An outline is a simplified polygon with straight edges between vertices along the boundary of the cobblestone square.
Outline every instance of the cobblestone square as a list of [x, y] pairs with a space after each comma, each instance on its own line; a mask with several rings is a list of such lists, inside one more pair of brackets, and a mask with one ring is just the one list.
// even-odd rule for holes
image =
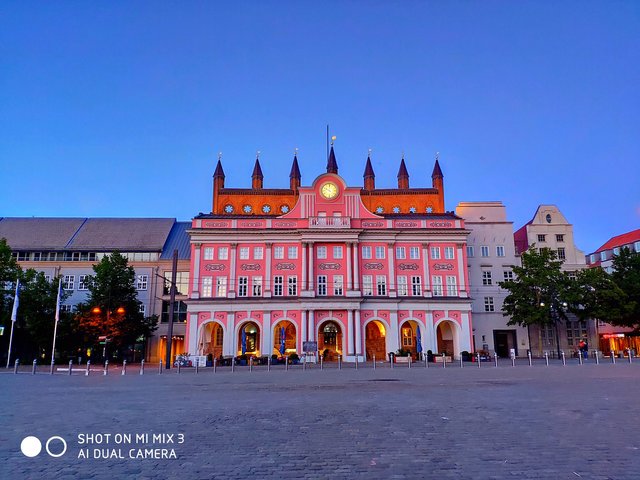
[[[37, 373], [0, 373], [1, 479], [156, 479], [332, 478], [527, 479], [640, 479], [640, 440], [638, 436], [640, 364], [537, 365], [512, 367], [506, 363], [495, 369], [492, 364], [424, 368], [424, 365], [392, 369], [347, 365], [343, 368], [274, 370], [268, 373], [264, 368], [210, 371], [157, 374], [157, 369], [148, 368], [142, 377], [133, 366], [124, 377], [115, 366], [106, 378], [97, 370], [87, 377], [78, 372], [73, 375]], [[172, 449], [177, 458], [130, 458], [128, 451], [140, 449]], [[20, 450], [21, 440], [33, 435], [42, 441], [42, 452], [34, 458], [25, 457]], [[68, 447], [65, 454], [55, 459], [46, 453], [45, 442], [53, 436], [63, 437]], [[79, 435], [111, 434], [110, 444], [79, 444]], [[115, 434], [151, 434], [148, 441], [114, 443]], [[93, 458], [95, 448], [107, 456], [118, 450], [124, 458]], [[55, 455], [62, 450], [61, 440], [53, 439], [49, 448]], [[166, 436], [151, 446], [152, 434], [174, 435], [172, 444]], [[78, 458], [85, 449], [90, 452], [90, 458]]]

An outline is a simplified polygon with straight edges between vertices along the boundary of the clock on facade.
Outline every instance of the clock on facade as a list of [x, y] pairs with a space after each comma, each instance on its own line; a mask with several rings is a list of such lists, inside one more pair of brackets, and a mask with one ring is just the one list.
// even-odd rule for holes
[[322, 196], [327, 199], [334, 199], [338, 194], [338, 188], [336, 184], [332, 182], [325, 182], [327, 183], [323, 184], [320, 191]]

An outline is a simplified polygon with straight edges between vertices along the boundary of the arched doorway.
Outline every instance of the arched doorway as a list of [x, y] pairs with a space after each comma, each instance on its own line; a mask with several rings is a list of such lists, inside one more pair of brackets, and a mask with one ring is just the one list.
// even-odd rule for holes
[[403, 323], [400, 329], [400, 347], [402, 350], [409, 351], [413, 359], [417, 359], [419, 357], [418, 353], [418, 323], [412, 320], [410, 320]]
[[323, 355], [324, 361], [337, 361], [338, 355], [342, 355], [342, 338], [343, 334], [340, 326], [338, 323], [331, 321], [326, 321], [319, 326], [318, 333], [318, 350]]
[[238, 336], [237, 355], [241, 355], [244, 354], [254, 356], [260, 356], [260, 330], [258, 325], [254, 322], [248, 322], [241, 326]]
[[365, 339], [366, 351], [366, 361], [372, 361], [375, 355], [376, 360], [384, 361], [386, 358], [386, 327], [380, 322], [375, 320], [370, 322], [366, 325]]
[[437, 343], [438, 353], [440, 354], [444, 353], [449, 356], [455, 356], [458, 354], [457, 350], [455, 325], [449, 321], [444, 321], [437, 325]]
[[203, 340], [203, 344], [202, 349], [203, 355], [207, 355], [211, 354], [213, 358], [218, 358], [223, 355], [223, 347], [224, 331], [222, 326], [216, 322], [210, 322], [204, 325]]
[[[279, 356], [283, 355], [290, 355], [297, 352], [297, 337], [296, 326], [291, 322], [287, 320], [284, 320], [277, 323], [274, 327], [273, 337], [274, 341], [272, 348], [272, 354], [275, 354]], [[284, 352], [282, 352], [282, 341], [284, 338]]]

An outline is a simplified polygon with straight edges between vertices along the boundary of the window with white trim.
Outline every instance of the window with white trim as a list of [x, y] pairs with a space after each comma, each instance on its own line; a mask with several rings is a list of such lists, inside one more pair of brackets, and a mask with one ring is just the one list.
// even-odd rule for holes
[[556, 242], [564, 242], [564, 234], [556, 234]]
[[489, 257], [489, 247], [487, 246], [481, 246], [481, 257]]
[[239, 259], [242, 260], [248, 260], [249, 258], [249, 247], [240, 247], [239, 252]]
[[635, 251], [640, 253], [640, 241], [636, 241], [635, 243], [634, 241], [634, 249]]
[[620, 251], [620, 247], [614, 247], [613, 250], [613, 255], [619, 255]]
[[484, 286], [488, 286], [492, 285], [492, 273], [491, 271], [483, 270], [482, 273], [482, 283]]
[[288, 249], [288, 259], [297, 259], [298, 257], [298, 247], [296, 246], [289, 246]]
[[75, 275], [65, 275], [63, 279], [63, 289], [66, 290], [74, 290], [75, 282]]
[[214, 258], [214, 248], [212, 247], [206, 247], [204, 248], [203, 259], [206, 260], [213, 260]]
[[218, 259], [221, 260], [227, 260], [228, 258], [228, 247], [219, 247], [218, 250]]
[[238, 280], [238, 296], [241, 297], [247, 297], [248, 295], [248, 277], [244, 276], [245, 277], [239, 277]]
[[327, 294], [327, 276], [325, 275], [319, 275], [317, 278], [317, 288], [318, 296], [326, 296]]
[[444, 247], [444, 258], [449, 260], [454, 259], [454, 247]]
[[494, 301], [493, 297], [484, 297], [484, 308], [485, 312], [494, 312], [495, 310]]
[[203, 277], [202, 280], [201, 293], [202, 297], [212, 297], [212, 277]]
[[317, 258], [320, 259], [326, 259], [327, 257], [327, 247], [325, 246], [318, 246], [317, 249]]
[[223, 297], [223, 298], [227, 296], [227, 277], [217, 277], [216, 280], [216, 297]]
[[79, 277], [78, 286], [78, 290], [80, 291], [84, 291], [88, 290], [87, 284], [87, 280], [89, 276], [90, 275], [80, 275]]
[[431, 247], [430, 250], [431, 255], [431, 259], [435, 260], [439, 260], [440, 258], [440, 248], [438, 247]]
[[467, 255], [469, 258], [473, 258], [474, 256], [474, 247], [472, 246], [467, 246]]
[[408, 294], [408, 287], [407, 276], [398, 276], [397, 279], [397, 291], [399, 296], [407, 296]]
[[342, 246], [333, 246], [333, 258], [336, 259], [342, 259], [343, 257], [343, 250]]
[[396, 256], [396, 260], [397, 259], [401, 260], [406, 259], [406, 251], [405, 247], [396, 247], [395, 252]]
[[338, 296], [343, 296], [344, 280], [343, 275], [334, 275], [333, 278], [333, 295]]
[[503, 274], [504, 281], [513, 281], [514, 279], [513, 271], [509, 270], [505, 270], [504, 269]]
[[545, 242], [546, 240], [546, 235], [544, 234], [538, 234], [537, 236], [538, 242]]
[[139, 312], [143, 314], [143, 316], [146, 315], [146, 305], [141, 303], [139, 306]]
[[288, 295], [291, 296], [297, 296], [298, 294], [297, 280], [297, 276], [288, 276]]
[[146, 275], [140, 274], [142, 275], [137, 275], [136, 288], [138, 290], [147, 290], [148, 282], [148, 275]]
[[274, 248], [274, 258], [277, 259], [284, 259], [284, 247], [282, 246], [277, 246], [275, 247]]
[[61, 304], [60, 307], [60, 311], [69, 313], [72, 312], [73, 306], [71, 305]]
[[433, 296], [443, 296], [443, 285], [442, 276], [432, 276], [432, 290]]
[[422, 296], [422, 289], [421, 280], [422, 280], [421, 276], [412, 276], [411, 278], [412, 290], [412, 296]]
[[383, 259], [385, 258], [385, 254], [386, 248], [385, 246], [376, 246], [375, 249], [375, 258], [378, 259]]
[[559, 247], [557, 250], [557, 258], [560, 260], [564, 260], [566, 259], [565, 248], [563, 247]]
[[254, 259], [257, 260], [262, 260], [264, 256], [264, 252], [263, 247], [254, 247], [253, 250]]
[[262, 278], [263, 277], [260, 276], [256, 277], [252, 277], [252, 296], [262, 296]]
[[412, 247], [410, 247], [410, 252], [409, 250], [410, 255], [410, 259], [420, 259], [420, 247], [414, 246]]
[[446, 279], [447, 292], [447, 296], [453, 297], [458, 295], [457, 282], [457, 277], [455, 276], [447, 276]]
[[497, 257], [504, 257], [505, 255], [505, 251], [504, 246], [496, 246], [496, 253]]
[[362, 259], [371, 259], [372, 257], [372, 250], [371, 246], [362, 246], [361, 249]]
[[366, 296], [372, 296], [373, 294], [373, 279], [372, 275], [363, 275], [362, 279], [362, 283], [363, 295]]
[[273, 292], [274, 296], [282, 296], [283, 294], [283, 276], [275, 276], [274, 279], [274, 288]]
[[376, 276], [376, 291], [378, 296], [386, 296], [387, 294], [387, 280], [386, 276], [382, 275], [378, 275], [380, 276]]

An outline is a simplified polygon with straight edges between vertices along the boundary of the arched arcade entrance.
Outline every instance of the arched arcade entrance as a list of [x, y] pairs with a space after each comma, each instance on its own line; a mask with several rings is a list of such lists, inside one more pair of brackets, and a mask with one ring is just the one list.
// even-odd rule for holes
[[295, 324], [287, 320], [281, 320], [274, 327], [273, 336], [272, 355], [274, 354], [279, 356], [284, 355], [290, 355], [293, 353], [297, 353], [297, 333]]
[[244, 354], [254, 356], [260, 356], [260, 328], [255, 322], [251, 321], [241, 325], [238, 335], [237, 348], [237, 355], [242, 355]]
[[374, 320], [367, 323], [365, 330], [365, 337], [366, 359], [368, 361], [372, 361], [375, 355], [376, 360], [384, 361], [386, 358], [386, 328], [380, 321]]
[[339, 355], [343, 355], [342, 346], [343, 333], [340, 325], [336, 322], [329, 320], [320, 324], [318, 328], [318, 350], [323, 357], [325, 361], [337, 361]]
[[438, 324], [436, 330], [436, 334], [438, 353], [440, 354], [444, 353], [449, 356], [458, 356], [460, 352], [458, 347], [458, 334], [456, 326], [453, 322], [446, 320]]

